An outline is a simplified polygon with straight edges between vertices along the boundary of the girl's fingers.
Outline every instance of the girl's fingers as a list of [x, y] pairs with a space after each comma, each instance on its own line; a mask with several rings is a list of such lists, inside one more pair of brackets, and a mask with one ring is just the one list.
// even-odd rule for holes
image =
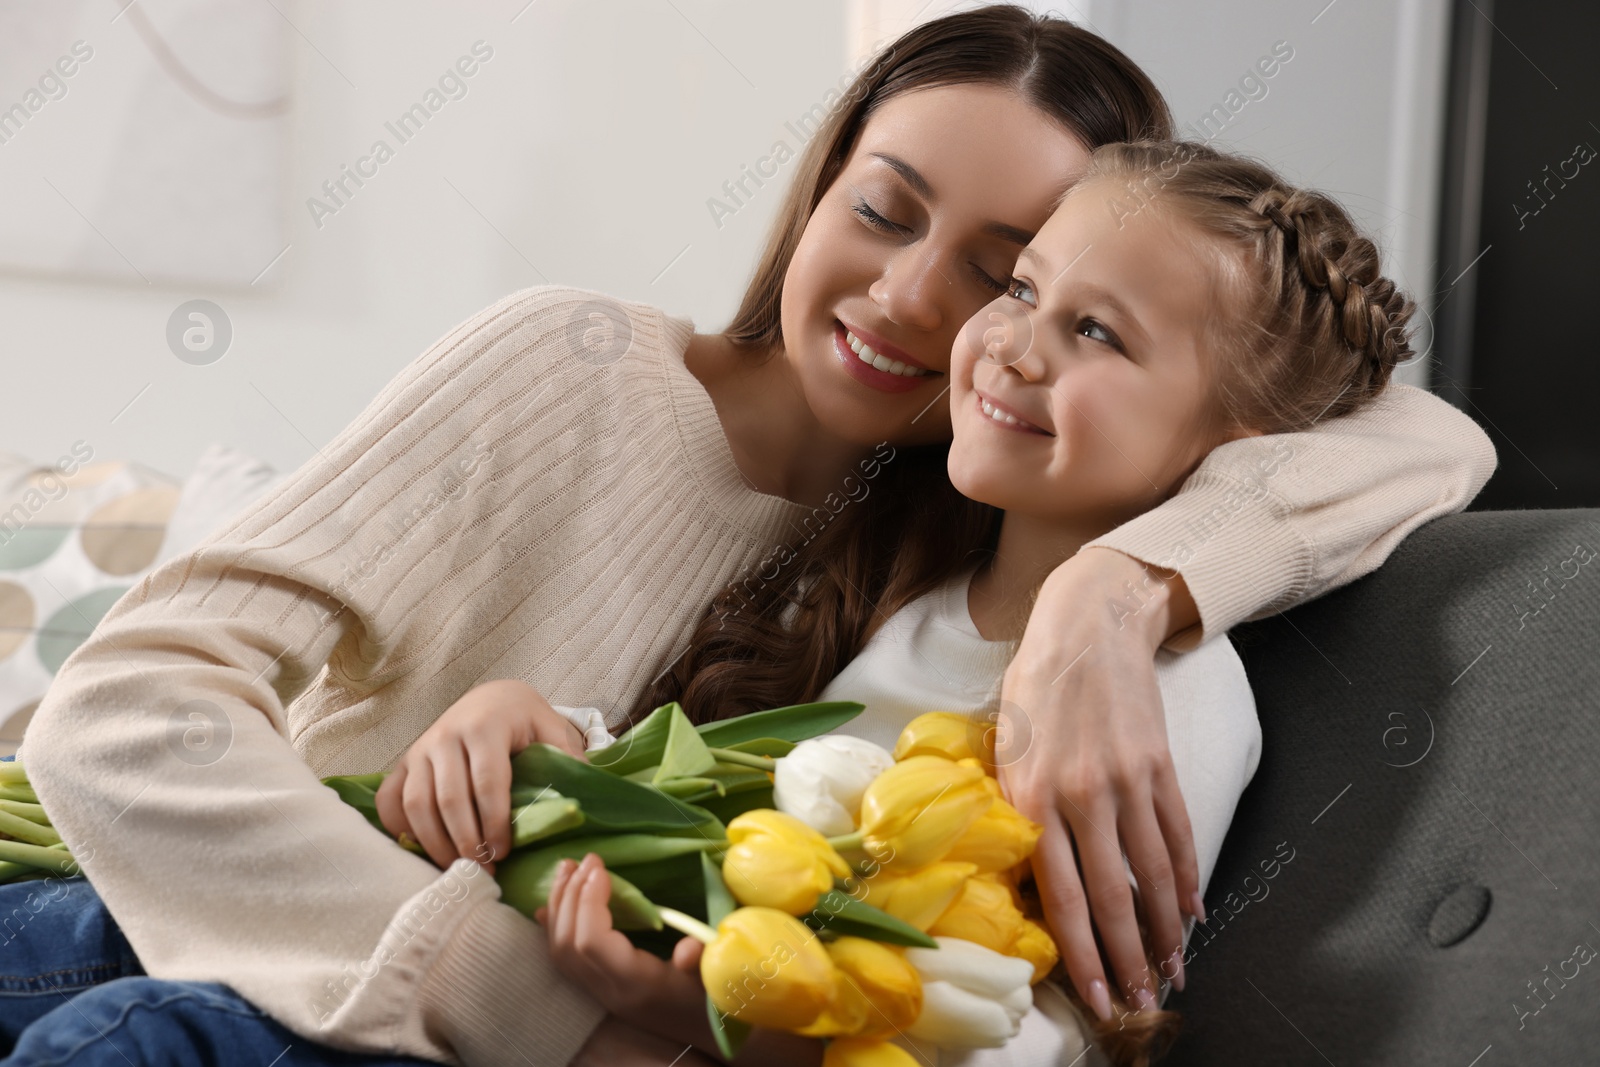
[[459, 856], [476, 857], [484, 839], [477, 815], [476, 801], [465, 749], [456, 745], [430, 752], [429, 759], [433, 776], [433, 786], [439, 813], [450, 838], [449, 857], [441, 866], [446, 866]]
[[1144, 945], [1138, 929], [1136, 907], [1125, 861], [1115, 841], [1106, 835], [1117, 831], [1116, 815], [1108, 800], [1105, 805], [1087, 813], [1075, 808], [1073, 818], [1069, 816], [1082, 870], [1082, 878], [1091, 906], [1093, 920], [1117, 981], [1117, 988], [1130, 1005], [1139, 1008], [1156, 1007], [1153, 981], [1146, 964]]
[[1095, 941], [1086, 897], [1080, 879], [1070, 837], [1059, 813], [1051, 809], [1043, 812], [1040, 821], [1044, 828], [1037, 842], [1032, 864], [1050, 927], [1061, 952], [1063, 963], [1075, 988], [1086, 1004], [1103, 1020], [1111, 1019], [1109, 993], [1100, 953]]
[[[512, 837], [510, 795], [512, 784], [512, 768], [506, 745], [488, 737], [476, 736], [467, 740], [467, 759], [482, 837], [469, 854], [483, 862], [504, 859], [510, 850]], [[479, 856], [478, 845], [487, 845], [485, 852]]]
[[403, 807], [413, 835], [434, 863], [442, 868], [447, 867], [455, 855], [437, 806], [431, 763], [424, 759], [419, 761], [408, 776], [404, 785]]

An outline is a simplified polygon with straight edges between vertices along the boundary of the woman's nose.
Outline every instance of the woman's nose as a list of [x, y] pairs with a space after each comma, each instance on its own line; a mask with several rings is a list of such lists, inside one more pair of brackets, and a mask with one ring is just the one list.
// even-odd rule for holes
[[884, 270], [869, 288], [869, 295], [889, 319], [902, 326], [931, 331], [939, 329], [945, 320], [945, 306], [955, 288], [946, 269], [941, 267], [918, 246], [914, 244], [905, 247], [890, 259]]

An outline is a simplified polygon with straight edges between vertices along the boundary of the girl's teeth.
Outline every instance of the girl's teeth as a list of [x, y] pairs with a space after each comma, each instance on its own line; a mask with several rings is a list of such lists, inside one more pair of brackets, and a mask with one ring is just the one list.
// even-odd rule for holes
[[868, 345], [847, 330], [846, 335], [848, 345], [861, 361], [884, 372], [906, 377], [918, 377], [926, 375], [927, 371], [917, 368], [898, 360], [891, 360], [877, 353]]
[[[1013, 425], [1021, 423], [1021, 421], [1015, 417], [1002, 412], [980, 397], [980, 405], [983, 412], [995, 421]], [[1032, 430], [1031, 424], [1022, 423]]]

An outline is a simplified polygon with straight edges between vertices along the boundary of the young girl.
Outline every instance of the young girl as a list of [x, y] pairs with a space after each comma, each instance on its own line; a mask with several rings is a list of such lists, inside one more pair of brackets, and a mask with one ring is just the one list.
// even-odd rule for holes
[[[1383, 390], [1395, 365], [1408, 354], [1409, 299], [1379, 273], [1378, 255], [1340, 207], [1320, 194], [1292, 188], [1263, 166], [1195, 144], [1146, 142], [1098, 148], [1086, 173], [1020, 256], [1006, 294], [993, 308], [1012, 329], [965, 332], [952, 353], [950, 477], [963, 494], [997, 509], [990, 547], [955, 578], [894, 613], [822, 692], [798, 698], [857, 700], [867, 707], [845, 730], [889, 748], [909, 720], [932, 709], [1003, 718], [997, 763], [1015, 759], [1029, 741], [1025, 712], [997, 707], [1002, 676], [1026, 623], [1029, 602], [1051, 570], [1083, 544], [1168, 498], [1214, 447], [1245, 436], [1296, 430], [1368, 402]], [[1175, 766], [1193, 824], [1203, 886], [1208, 880], [1239, 797], [1256, 769], [1261, 735], [1243, 666], [1228, 640], [1213, 639], [1182, 655], [1163, 651], [1156, 661]], [[557, 965], [617, 1013], [652, 998], [630, 983], [653, 982], [688, 997], [698, 994], [688, 976], [608, 931], [607, 884], [594, 857], [560, 878], [546, 915]], [[939, 1056], [941, 1065], [1078, 1063], [1093, 1035], [1114, 1063], [1140, 1063], [1176, 1021], [1166, 1012], [1090, 1024], [1053, 982], [1037, 986], [1035, 1007], [1005, 1049]], [[451, 759], [455, 708], [409, 751], [399, 768]], [[709, 1039], [655, 1011], [631, 1020], [709, 1050]], [[506, 704], [504, 718], [572, 731], [543, 707], [527, 717]], [[743, 650], [745, 663], [771, 653], [759, 643]], [[741, 662], [741, 650], [722, 646], [723, 662]], [[927, 1058], [934, 1052], [908, 1039], [901, 1043]]]
[[[910, 30], [863, 72], [808, 143], [754, 281], [727, 332], [708, 335], [657, 308], [552, 286], [516, 293], [472, 317], [413, 362], [353, 422], [268, 497], [121, 599], [58, 672], [21, 745], [36, 791], [91, 881], [42, 915], [79, 915], [105, 939], [16, 939], [0, 1028], [14, 1035], [31, 1020], [45, 1049], [115, 1026], [158, 1047], [202, 1032], [271, 1060], [289, 1037], [400, 1060], [565, 1063], [594, 1033], [603, 1009], [553, 969], [542, 930], [502, 903], [472, 858], [443, 871], [386, 840], [316, 780], [319, 775], [386, 770], [455, 700], [486, 679], [519, 679], [559, 704], [599, 703], [613, 729], [690, 641], [712, 597], [739, 579], [780, 573], [727, 628], [734, 637], [791, 578], [808, 578], [803, 654], [765, 668], [751, 706], [827, 683], [876, 617], [857, 586], [888, 614], [967, 563], [951, 545], [979, 528], [946, 475], [949, 356], [959, 328], [1003, 287], [1017, 256], [1094, 146], [1169, 131], [1168, 111], [1146, 76], [1111, 46], [1071, 24], [1002, 5], [959, 13]], [[1261, 496], [1239, 496], [1280, 443], [1247, 438], [1219, 448], [1175, 497], [1071, 557], [1047, 582], [1009, 679], [1009, 699], [1030, 709], [1035, 746], [1004, 772], [1020, 809], [1046, 826], [1040, 884], [1076, 989], [1108, 978], [1088, 923], [1095, 912], [1118, 987], [1155, 988], [1131, 911], [1119, 843], [1135, 865], [1158, 959], [1177, 953], [1199, 875], [1167, 747], [1153, 665], [1155, 647], [1198, 622], [1207, 636], [1252, 613], [1285, 607], [1367, 572], [1418, 523], [1465, 506], [1493, 470], [1493, 451], [1472, 420], [1418, 389], [1396, 390], [1363, 411], [1292, 437], [1294, 459]], [[1176, 567], [1129, 619], [1086, 610], [1147, 579], [1141, 559]], [[449, 862], [436, 809], [412, 819], [431, 857]], [[878, 462], [868, 493], [835, 511], [835, 489]], [[1118, 772], [1095, 787], [1058, 759], [1064, 751]], [[902, 560], [926, 587], [879, 582], [882, 560]], [[173, 908], [169, 871], [194, 871], [183, 909]], [[1172, 558], [1174, 533], [1206, 530], [1192, 555]], [[766, 567], [775, 545], [794, 547], [793, 558]]]

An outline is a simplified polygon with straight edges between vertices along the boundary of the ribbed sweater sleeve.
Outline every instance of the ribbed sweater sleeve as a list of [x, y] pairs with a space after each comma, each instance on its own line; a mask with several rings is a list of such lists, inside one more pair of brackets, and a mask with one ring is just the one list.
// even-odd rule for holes
[[589, 293], [544, 287], [518, 293], [473, 316], [405, 368], [356, 419], [280, 487], [187, 555], [167, 562], [117, 602], [61, 669], [29, 726], [21, 750], [37, 795], [152, 977], [225, 982], [295, 1033], [337, 1048], [473, 1065], [565, 1065], [603, 1016], [599, 1006], [552, 969], [542, 929], [500, 900], [499, 886], [466, 857], [444, 872], [395, 844], [318, 781], [322, 775], [385, 770], [446, 706], [482, 679], [523, 676], [553, 700], [575, 705], [639, 692], [721, 587], [766, 551], [765, 539], [788, 521], [783, 502], [738, 488], [714, 410], [681, 363], [692, 324], [627, 304], [625, 355], [586, 338], [607, 325]]
[[1301, 432], [1243, 438], [1215, 448], [1170, 499], [1084, 546], [1108, 546], [1151, 565], [1180, 572], [1199, 610], [1200, 624], [1171, 637], [1165, 647], [1183, 652], [1243, 621], [1261, 618], [1316, 597], [1375, 570], [1412, 530], [1433, 518], [1463, 510], [1491, 477], [1498, 461], [1491, 440], [1472, 418], [1425, 390], [1393, 382], [1367, 405]]

